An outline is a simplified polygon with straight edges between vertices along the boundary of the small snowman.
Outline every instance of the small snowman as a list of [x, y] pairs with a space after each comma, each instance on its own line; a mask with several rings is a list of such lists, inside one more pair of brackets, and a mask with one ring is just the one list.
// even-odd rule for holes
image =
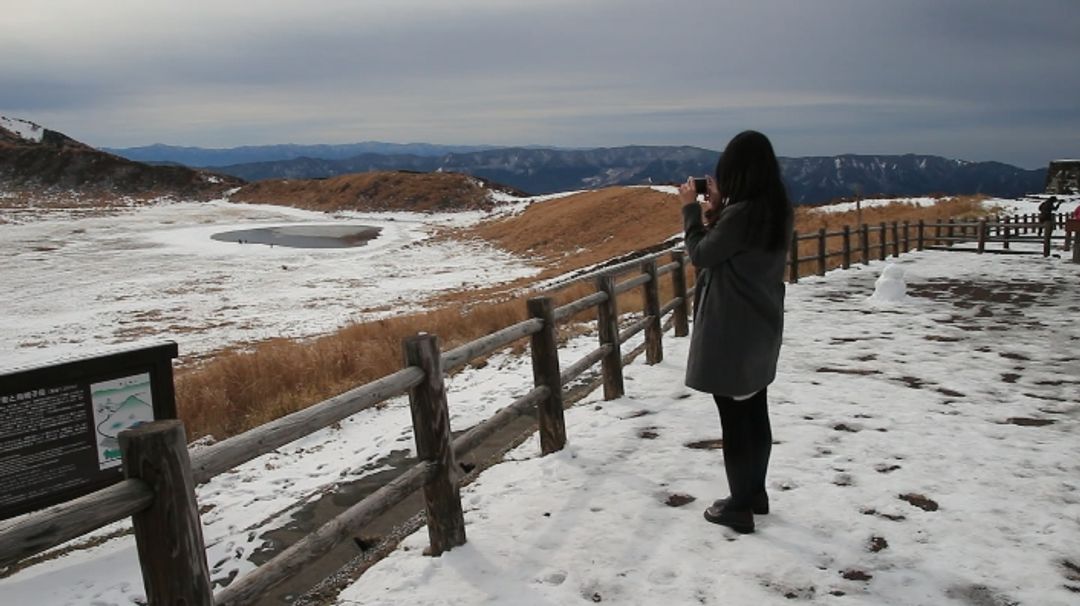
[[894, 264], [888, 264], [884, 268], [875, 283], [875, 290], [873, 294], [870, 298], [874, 301], [892, 303], [902, 303], [908, 299], [906, 292], [905, 272], [902, 268]]

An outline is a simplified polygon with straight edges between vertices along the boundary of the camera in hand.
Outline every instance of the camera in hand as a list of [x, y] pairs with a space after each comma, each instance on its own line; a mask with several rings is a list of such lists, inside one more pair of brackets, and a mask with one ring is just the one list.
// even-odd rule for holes
[[707, 179], [703, 178], [695, 178], [693, 179], [696, 194], [706, 194], [708, 191], [708, 186]]

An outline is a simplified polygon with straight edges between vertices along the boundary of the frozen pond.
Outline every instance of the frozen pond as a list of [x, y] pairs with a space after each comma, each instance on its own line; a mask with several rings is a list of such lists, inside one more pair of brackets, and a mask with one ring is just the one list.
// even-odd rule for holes
[[[299, 338], [328, 333], [348, 323], [420, 310], [431, 297], [448, 290], [473, 288], [534, 275], [539, 271], [521, 260], [482, 243], [430, 239], [435, 227], [478, 220], [482, 216], [381, 213], [331, 215], [276, 206], [215, 203], [174, 202], [126, 209], [108, 213], [62, 210], [0, 214], [0, 309], [0, 370], [166, 339], [178, 341], [181, 360], [231, 346], [274, 338]], [[250, 245], [213, 239], [213, 235], [237, 230], [279, 229], [285, 224], [293, 238], [307, 234], [306, 227], [344, 239], [363, 231], [377, 230], [377, 236], [360, 246], [326, 248]]]
[[365, 245], [369, 241], [379, 236], [382, 228], [363, 225], [283, 225], [230, 231], [212, 234], [211, 238], [218, 241], [246, 244], [256, 244], [297, 248], [345, 248]]

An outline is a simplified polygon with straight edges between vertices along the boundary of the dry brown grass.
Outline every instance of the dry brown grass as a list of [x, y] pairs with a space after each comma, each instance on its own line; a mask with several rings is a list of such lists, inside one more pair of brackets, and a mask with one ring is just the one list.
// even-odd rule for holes
[[[526, 318], [524, 295], [517, 284], [482, 290], [452, 293], [433, 302], [434, 311], [352, 325], [330, 335], [301, 342], [281, 340], [266, 342], [249, 351], [230, 351], [178, 372], [176, 384], [179, 411], [191, 439], [210, 434], [222, 439], [401, 369], [401, 340], [423, 330], [438, 335], [445, 351]], [[610, 188], [535, 204], [522, 214], [453, 233], [452, 237], [485, 239], [502, 248], [530, 257], [545, 267], [544, 278], [566, 272], [660, 243], [681, 229], [679, 205], [671, 196], [645, 188]], [[972, 217], [984, 213], [975, 198], [953, 199], [927, 209], [900, 204], [863, 210], [863, 222], [932, 220], [951, 217]], [[855, 212], [827, 214], [799, 208], [796, 214], [797, 230], [804, 234], [824, 227], [830, 231], [855, 222]], [[593, 292], [591, 283], [579, 283], [550, 294], [559, 306]], [[642, 310], [640, 289], [619, 296], [619, 310], [629, 312]], [[672, 298], [671, 276], [661, 278], [661, 299], [665, 302]], [[802, 256], [816, 253], [816, 242], [803, 242]], [[568, 325], [561, 330], [562, 339], [581, 331], [579, 327]], [[596, 312], [583, 312], [576, 320], [592, 320]], [[817, 266], [808, 262], [801, 273], [811, 273]], [[838, 250], [840, 240], [833, 238], [829, 250]], [[527, 338], [514, 346], [520, 351], [524, 349]]]
[[[228, 351], [176, 373], [176, 393], [179, 416], [185, 423], [190, 440], [210, 434], [220, 439], [246, 430], [394, 372], [402, 368], [401, 341], [422, 331], [438, 335], [444, 351], [526, 319], [525, 295], [511, 300], [474, 307], [467, 311], [453, 305], [426, 312], [351, 325], [335, 333], [306, 341], [274, 340], [261, 343], [248, 351]], [[592, 292], [587, 285], [576, 285], [550, 294], [559, 306]], [[524, 349], [527, 339], [515, 345], [519, 351]], [[578, 319], [589, 319], [588, 313], [582, 313]], [[619, 297], [629, 307], [632, 300]], [[568, 326], [564, 338], [575, 330]]]
[[463, 314], [456, 308], [446, 308], [424, 313], [396, 317], [349, 326], [336, 333], [303, 342], [278, 340], [261, 343], [252, 350], [226, 352], [193, 368], [179, 371], [176, 381], [178, 407], [191, 439], [210, 434], [222, 438], [274, 419], [393, 372], [401, 368], [401, 340], [423, 330], [438, 335], [445, 350], [524, 319], [524, 305], [502, 303], [475, 309]]
[[680, 206], [673, 196], [648, 188], [615, 188], [586, 192], [533, 205], [520, 215], [484, 223], [455, 233], [455, 237], [484, 239], [502, 249], [531, 259], [548, 267], [547, 276], [595, 264], [631, 251], [645, 248], [662, 242], [681, 230]]
[[344, 175], [325, 179], [285, 179], [261, 181], [246, 185], [230, 197], [234, 201], [292, 206], [323, 211], [354, 210], [375, 211], [405, 210], [420, 212], [489, 209], [493, 206], [486, 189], [474, 179], [462, 174], [447, 173], [371, 172]]

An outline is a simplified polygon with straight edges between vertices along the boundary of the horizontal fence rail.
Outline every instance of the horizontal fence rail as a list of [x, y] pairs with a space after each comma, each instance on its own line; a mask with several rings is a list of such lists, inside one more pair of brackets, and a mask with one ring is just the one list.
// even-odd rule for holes
[[543, 321], [536, 319], [529, 319], [499, 330], [494, 333], [471, 342], [449, 351], [442, 355], [442, 364], [445, 371], [453, 370], [461, 367], [475, 359], [492, 353], [524, 337], [534, 334], [543, 328]]
[[417, 368], [407, 367], [392, 374], [309, 407], [199, 450], [192, 454], [193, 475], [197, 484], [217, 475], [353, 415], [402, 394], [423, 380], [423, 373]]
[[0, 568], [6, 567], [58, 545], [130, 516], [145, 509], [155, 498], [150, 487], [140, 480], [129, 479], [70, 501], [29, 514], [0, 529]]
[[420, 462], [387, 484], [295, 543], [273, 558], [218, 592], [214, 597], [214, 603], [221, 606], [248, 604], [258, 599], [263, 593], [298, 573], [303, 566], [330, 550], [341, 541], [354, 535], [378, 516], [403, 500], [430, 480], [435, 466], [429, 462]]

